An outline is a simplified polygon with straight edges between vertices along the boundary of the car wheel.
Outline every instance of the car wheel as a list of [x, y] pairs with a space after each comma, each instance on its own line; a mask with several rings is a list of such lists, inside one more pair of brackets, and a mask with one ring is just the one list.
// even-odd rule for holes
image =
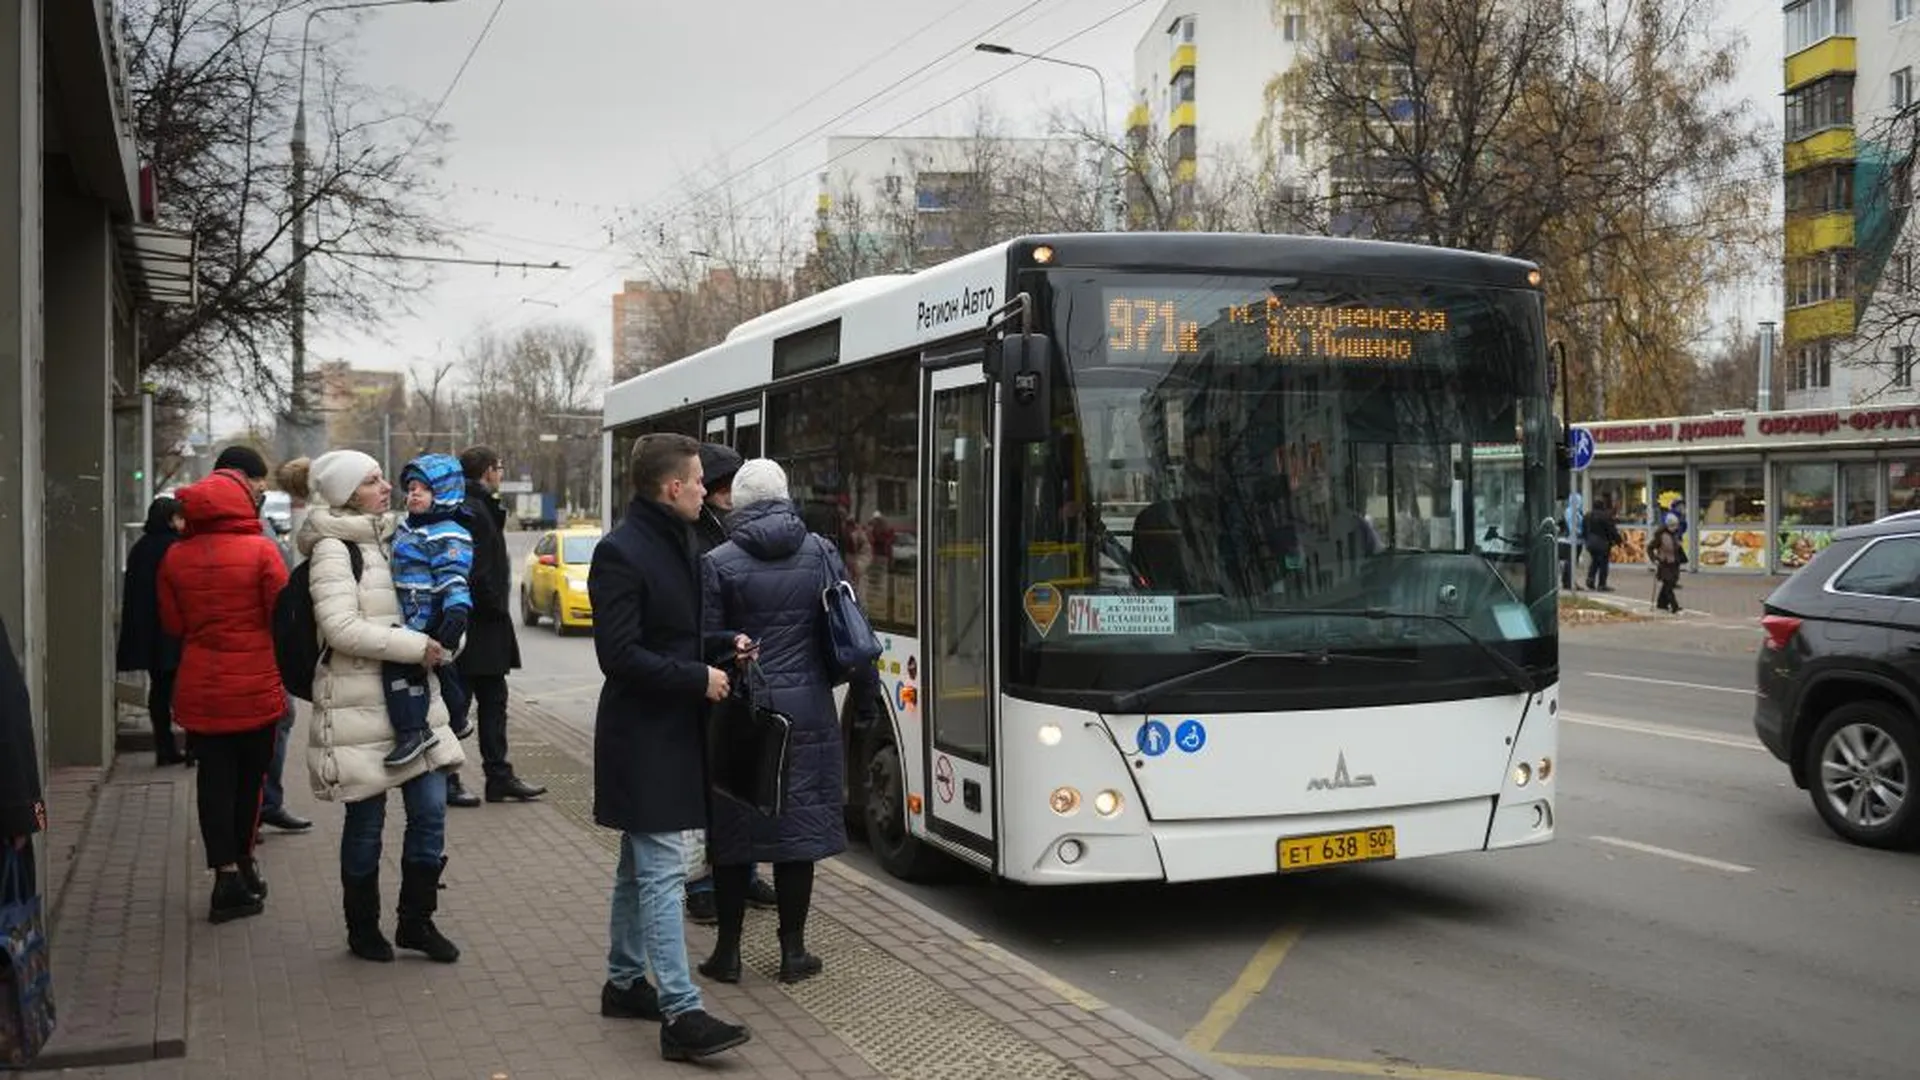
[[935, 854], [910, 833], [907, 826], [901, 763], [897, 749], [890, 742], [877, 747], [868, 758], [864, 804], [867, 839], [880, 865], [892, 876], [907, 881], [925, 880], [931, 875]]
[[1910, 789], [1916, 768], [1920, 768], [1920, 732], [1911, 716], [1894, 705], [1878, 701], [1859, 701], [1839, 707], [1823, 718], [1809, 745], [1809, 791], [1819, 813], [1833, 831], [1853, 843], [1876, 848], [1909, 848], [1920, 842], [1920, 806]]
[[520, 612], [523, 625], [527, 627], [534, 627], [538, 625], [540, 616], [534, 608], [527, 588], [523, 585], [520, 591]]
[[556, 591], [553, 598], [551, 609], [548, 613], [556, 637], [564, 637], [569, 635], [569, 629], [563, 620], [562, 603], [559, 592]]

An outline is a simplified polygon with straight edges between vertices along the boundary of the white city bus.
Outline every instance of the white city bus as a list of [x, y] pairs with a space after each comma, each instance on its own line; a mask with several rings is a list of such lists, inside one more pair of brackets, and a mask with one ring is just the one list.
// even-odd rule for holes
[[607, 508], [627, 503], [626, 455], [638, 434], [673, 430], [782, 462], [809, 527], [840, 545], [859, 595], [884, 642], [879, 701], [845, 701], [849, 813], [890, 873], [914, 877], [935, 851], [1027, 884], [1213, 879], [1541, 843], [1553, 837], [1558, 694], [1555, 503], [1565, 429], [1553, 416], [1538, 271], [1517, 260], [1429, 248], [1295, 236], [1106, 234], [1022, 238], [916, 273], [856, 281], [742, 324], [721, 344], [622, 383], [609, 392], [605, 422]]

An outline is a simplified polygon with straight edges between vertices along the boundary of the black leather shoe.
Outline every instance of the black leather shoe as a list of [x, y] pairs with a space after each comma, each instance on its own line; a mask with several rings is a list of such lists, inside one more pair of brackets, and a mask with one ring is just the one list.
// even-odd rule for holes
[[633, 1019], [660, 1021], [664, 1019], [655, 988], [642, 978], [627, 988], [623, 989], [610, 982], [604, 983], [601, 998], [601, 1015], [608, 1018]]
[[247, 888], [238, 871], [217, 871], [209, 908], [209, 921], [218, 924], [240, 918], [260, 915], [264, 909], [263, 901]]
[[258, 862], [251, 858], [245, 858], [238, 865], [241, 879], [251, 893], [263, 901], [268, 895], [268, 886], [261, 873]]
[[712, 888], [697, 890], [688, 890], [685, 895], [685, 905], [688, 919], [697, 925], [715, 925], [718, 921], [716, 896]]
[[531, 785], [515, 776], [502, 779], [489, 778], [486, 783], [485, 798], [488, 803], [495, 803], [510, 800], [524, 801], [533, 799], [545, 794], [548, 790], [543, 786]]
[[471, 808], [481, 806], [481, 800], [479, 796], [465, 790], [458, 771], [447, 775], [447, 805], [451, 807]]
[[777, 908], [777, 895], [773, 887], [764, 879], [756, 875], [749, 882], [747, 901], [749, 906], [758, 909], [771, 910]]
[[282, 807], [276, 807], [263, 812], [261, 819], [262, 823], [286, 832], [302, 832], [311, 829], [312, 821], [301, 818]]
[[670, 1061], [691, 1061], [711, 1056], [744, 1044], [750, 1040], [750, 1033], [744, 1026], [723, 1022], [701, 1010], [695, 1010], [676, 1017], [661, 1028], [661, 1051], [663, 1059]]

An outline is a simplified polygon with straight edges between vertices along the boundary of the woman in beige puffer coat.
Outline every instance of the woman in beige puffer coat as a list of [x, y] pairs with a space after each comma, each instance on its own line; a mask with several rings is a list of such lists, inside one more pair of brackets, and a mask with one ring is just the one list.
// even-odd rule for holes
[[[314, 684], [307, 767], [316, 797], [346, 804], [341, 853], [343, 898], [350, 951], [367, 960], [392, 961], [393, 945], [422, 951], [435, 960], [452, 963], [460, 953], [434, 926], [439, 880], [444, 863], [446, 772], [465, 762], [459, 742], [444, 730], [427, 752], [404, 767], [388, 768], [383, 760], [394, 744], [381, 679], [382, 662], [436, 664], [453, 660], [432, 638], [404, 627], [388, 561], [395, 522], [388, 512], [392, 490], [375, 459], [356, 451], [332, 451], [311, 462], [309, 488], [321, 504], [312, 508], [295, 541], [309, 563], [310, 585], [323, 656]], [[379, 869], [388, 790], [400, 788], [406, 812], [396, 936], [391, 945], [380, 931]], [[449, 715], [430, 679], [429, 728], [445, 729]], [[358, 547], [363, 568], [356, 582], [348, 544]]]

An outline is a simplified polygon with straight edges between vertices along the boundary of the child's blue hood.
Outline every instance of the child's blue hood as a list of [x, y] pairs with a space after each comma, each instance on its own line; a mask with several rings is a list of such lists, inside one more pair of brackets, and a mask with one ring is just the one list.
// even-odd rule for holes
[[399, 477], [403, 488], [416, 478], [424, 481], [433, 493], [433, 504], [435, 512], [450, 513], [458, 511], [464, 503], [466, 492], [465, 476], [459, 460], [451, 454], [424, 454], [406, 464]]

